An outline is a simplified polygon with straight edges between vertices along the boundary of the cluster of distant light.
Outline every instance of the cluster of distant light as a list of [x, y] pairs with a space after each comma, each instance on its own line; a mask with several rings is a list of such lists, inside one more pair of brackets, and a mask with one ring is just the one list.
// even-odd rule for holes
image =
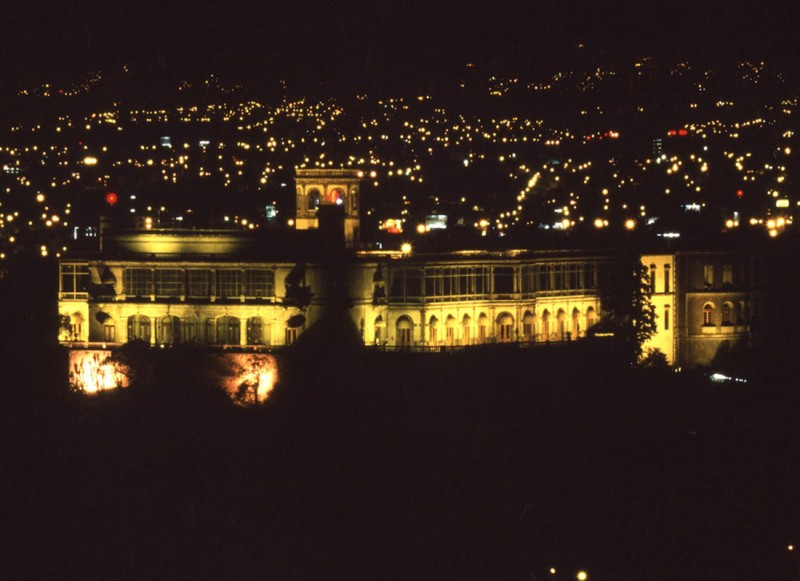
[[[461, 159], [464, 172], [491, 168], [506, 176], [496, 188], [507, 196], [502, 208], [488, 209], [455, 191], [440, 193], [472, 213], [471, 224], [483, 233], [503, 234], [511, 228], [531, 226], [565, 231], [584, 221], [598, 228], [619, 227], [629, 230], [658, 220], [659, 208], [669, 201], [684, 208], [707, 208], [711, 172], [733, 172], [741, 184], [729, 195], [733, 204], [744, 197], [756, 201], [752, 213], [730, 212], [720, 224], [708, 224], [713, 229], [732, 229], [743, 223], [764, 228], [774, 237], [793, 222], [792, 212], [799, 203], [790, 187], [791, 121], [798, 99], [783, 99], [770, 111], [747, 112], [734, 99], [717, 98], [706, 120], [689, 122], [658, 137], [658, 146], [677, 150], [624, 160], [596, 145], [624, 141], [626, 136], [615, 128], [584, 130], [554, 126], [534, 116], [487, 117], [447, 111], [431, 95], [370, 101], [368, 95], [359, 97], [367, 106], [357, 116], [334, 101], [286, 100], [274, 106], [248, 99], [238, 103], [229, 92], [219, 102], [126, 110], [116, 103], [113, 109], [57, 118], [53, 125], [16, 123], [5, 136], [0, 133], [0, 162], [3, 172], [0, 229], [15, 217], [14, 227], [67, 227], [70, 201], [60, 194], [80, 188], [108, 189], [115, 173], [124, 170], [144, 174], [155, 184], [177, 185], [187, 180], [213, 180], [224, 188], [264, 190], [279, 172], [300, 168], [351, 167], [363, 169], [375, 187], [389, 181], [402, 184], [408, 194], [428, 183], [430, 168], [442, 159]], [[618, 73], [599, 69], [586, 73], [559, 72], [543, 83], [527, 84], [516, 78], [489, 78], [489, 94], [504, 95], [510, 91], [540, 91], [569, 82], [583, 93]], [[757, 83], [764, 64], [740, 63], [742, 79]], [[383, 217], [403, 221], [421, 213], [404, 193], [400, 215]], [[747, 151], [751, 136], [777, 135], [766, 149]], [[203, 138], [186, 139], [177, 125], [199, 128]], [[586, 100], [580, 115], [603, 115], [603, 109]], [[51, 200], [43, 210], [28, 201], [41, 194]], [[235, 217], [232, 222], [250, 228], [256, 215]], [[684, 76], [692, 67], [680, 62], [669, 74]], [[640, 73], [650, 65], [646, 59], [634, 65]], [[133, 206], [130, 211], [147, 215], [151, 209]], [[119, 191], [123, 200], [135, 202], [135, 197]], [[698, 103], [687, 104], [696, 119]], [[181, 215], [193, 208], [170, 208]], [[698, 92], [711, 75], [705, 71]], [[46, 85], [48, 95], [62, 90]], [[13, 233], [0, 231], [8, 243]], [[542, 204], [551, 215], [541, 215]], [[58, 253], [62, 247], [48, 243]], [[555, 162], [541, 163], [542, 156]]]

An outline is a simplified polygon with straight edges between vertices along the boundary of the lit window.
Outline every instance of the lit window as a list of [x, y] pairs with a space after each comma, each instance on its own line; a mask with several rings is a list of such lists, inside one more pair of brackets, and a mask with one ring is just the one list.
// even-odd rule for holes
[[429, 323], [429, 341], [431, 345], [438, 345], [438, 320], [435, 316], [431, 316]]
[[259, 345], [263, 343], [263, 325], [260, 317], [251, 317], [247, 322], [247, 345]]
[[223, 298], [239, 298], [242, 293], [242, 271], [238, 269], [220, 269], [216, 271], [216, 296]]
[[508, 343], [514, 341], [514, 322], [513, 318], [510, 314], [504, 313], [498, 319], [498, 341], [502, 343]]
[[729, 286], [733, 284], [733, 265], [724, 265], [722, 271], [722, 284]]
[[544, 341], [550, 341], [550, 315], [548, 310], [545, 310], [542, 315], [542, 322], [541, 327], [542, 331], [541, 338]]
[[206, 298], [210, 296], [210, 272], [207, 270], [187, 270], [187, 295], [191, 298]]
[[713, 286], [714, 280], [714, 270], [713, 265], [704, 265], [703, 269], [704, 283], [705, 287], [709, 287]]
[[732, 325], [732, 307], [731, 303], [727, 302], [723, 304], [721, 309], [722, 325]]
[[152, 269], [140, 268], [127, 268], [124, 272], [123, 278], [124, 284], [125, 294], [129, 296], [149, 296], [153, 294], [153, 273]]
[[412, 324], [408, 317], [402, 317], [396, 322], [397, 342], [397, 347], [409, 347], [412, 343]]
[[575, 308], [572, 313], [572, 323], [571, 338], [576, 339], [580, 337], [580, 329], [579, 318], [580, 314], [579, 309]]
[[183, 276], [181, 270], [175, 269], [156, 269], [156, 295], [159, 297], [178, 297], [182, 294]]
[[703, 308], [703, 326], [713, 326], [713, 320], [714, 306], [710, 303], [706, 303]]
[[656, 293], [656, 288], [657, 268], [655, 264], [650, 264], [650, 271], [649, 277], [650, 293]]

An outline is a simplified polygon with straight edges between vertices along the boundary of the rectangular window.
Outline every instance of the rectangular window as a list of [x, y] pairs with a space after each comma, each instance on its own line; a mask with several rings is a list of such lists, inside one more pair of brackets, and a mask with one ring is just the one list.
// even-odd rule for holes
[[722, 269], [722, 285], [733, 285], [733, 265], [724, 265]]
[[60, 291], [63, 298], [78, 298], [88, 292], [89, 276], [88, 265], [82, 264], [60, 264]]
[[489, 292], [489, 267], [476, 267], [474, 281], [475, 281], [474, 294], [475, 298], [486, 298]]
[[156, 269], [156, 295], [160, 297], [179, 297], [182, 293], [182, 271], [177, 269]]
[[104, 342], [111, 343], [115, 342], [115, 326], [107, 324], [104, 327]]
[[667, 293], [671, 292], [671, 266], [668, 264], [664, 264], [664, 292]]
[[663, 326], [664, 330], [669, 330], [670, 328], [670, 320], [671, 314], [670, 307], [671, 306], [667, 305], [664, 308], [664, 321]]
[[216, 271], [216, 296], [223, 298], [239, 298], [242, 294], [242, 271], [238, 269], [220, 269]]
[[704, 265], [703, 269], [704, 285], [707, 287], [713, 286], [714, 282], [714, 270], [713, 265], [706, 264], [708, 265]]
[[530, 265], [524, 265], [521, 270], [521, 292], [527, 295], [535, 292], [535, 274], [534, 267]]
[[459, 291], [462, 296], [470, 296], [473, 292], [473, 282], [471, 274], [472, 269], [466, 268], [459, 268]]
[[553, 274], [552, 278], [553, 284], [552, 290], [564, 290], [564, 279], [563, 281], [564, 268], [562, 264], [556, 264], [552, 265], [552, 269]]
[[187, 270], [187, 296], [191, 298], [208, 298], [210, 295], [210, 272], [207, 270]]
[[576, 263], [571, 263], [573, 264], [568, 265], [568, 288], [573, 290], [577, 290], [582, 287], [581, 280], [581, 273], [579, 269], [580, 265]]
[[297, 328], [285, 328], [285, 345], [292, 345], [297, 339]]
[[148, 296], [152, 295], [154, 291], [153, 286], [153, 273], [152, 269], [140, 268], [127, 268], [124, 272], [124, 286], [125, 294], [132, 296]]
[[249, 297], [265, 298], [274, 296], [274, 271], [266, 269], [249, 269], [245, 271], [245, 295]]
[[605, 268], [602, 263], [599, 267], [594, 263], [587, 263], [585, 266], [585, 288], [590, 289], [596, 289], [598, 286], [598, 280], [600, 277], [599, 271]]
[[494, 267], [494, 293], [500, 295], [510, 295], [514, 293], [514, 269], [511, 267]]
[[549, 291], [556, 290], [556, 282], [555, 265], [549, 264], [543, 267], [540, 290], [545, 291]]

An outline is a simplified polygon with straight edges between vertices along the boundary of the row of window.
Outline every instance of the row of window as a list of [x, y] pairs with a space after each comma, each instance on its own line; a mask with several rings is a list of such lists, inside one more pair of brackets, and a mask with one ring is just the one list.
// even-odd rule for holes
[[164, 298], [177, 298], [183, 296], [190, 298], [208, 298], [212, 296], [223, 298], [239, 298], [243, 296], [251, 298], [271, 298], [275, 295], [274, 273], [273, 269], [235, 269], [231, 268], [215, 269], [126, 268], [123, 277], [124, 292], [127, 296], [140, 297], [154, 296]]
[[[731, 286], [734, 282], [734, 269], [732, 265], [723, 265], [721, 271], [721, 284], [724, 286]], [[713, 264], [707, 264], [703, 266], [703, 279], [705, 287], [712, 287], [715, 283], [715, 269]]]
[[[238, 345], [242, 343], [242, 322], [237, 317], [227, 316], [207, 319], [200, 323], [196, 317], [180, 318], [176, 316], [167, 316], [154, 320], [142, 315], [129, 316], [127, 322], [127, 337], [128, 341], [137, 339], [150, 343], [155, 338], [155, 343], [171, 344], [196, 342], [201, 343], [225, 345]], [[245, 345], [270, 345], [272, 338], [272, 325], [265, 322], [259, 317], [251, 317], [245, 321]], [[104, 341], [115, 342], [115, 332], [113, 323], [107, 322], [104, 327]], [[297, 339], [297, 328], [285, 327], [285, 344], [292, 344]]]
[[[447, 346], [481, 344], [493, 341], [503, 343], [519, 341], [529, 342], [538, 341], [564, 341], [584, 336], [585, 332], [581, 325], [583, 315], [578, 309], [574, 309], [569, 320], [565, 311], [560, 309], [554, 316], [546, 309], [539, 318], [527, 311], [522, 318], [522, 328], [518, 329], [514, 317], [509, 313], [501, 313], [492, 327], [486, 314], [478, 316], [477, 325], [473, 326], [471, 316], [465, 315], [459, 322], [450, 314], [442, 325], [436, 316], [431, 316], [424, 328], [419, 330], [419, 339], [430, 345], [443, 345]], [[402, 316], [395, 322], [396, 344], [401, 347], [413, 345], [414, 339], [414, 324], [408, 316]], [[380, 315], [375, 322], [375, 344], [381, 344], [387, 340], [385, 324]], [[585, 314], [586, 329], [591, 328], [597, 321], [597, 314], [593, 307], [589, 307]]]
[[390, 269], [389, 299], [393, 301], [403, 302], [408, 301], [416, 302], [424, 298], [435, 301], [478, 300], [517, 295], [532, 295], [537, 293], [558, 292], [562, 293], [592, 291], [596, 290], [602, 273], [602, 264], [591, 262], [568, 262], [510, 266], [495, 266], [399, 267]]
[[[667, 293], [671, 292], [671, 264], [664, 264], [663, 269], [663, 291], [661, 292]], [[649, 275], [650, 293], [657, 293], [657, 286], [658, 270], [656, 264], [651, 264], [649, 268]]]
[[[741, 324], [747, 320], [747, 311], [746, 304], [742, 303], [738, 309], [733, 302], [724, 302], [720, 310], [720, 321], [723, 326], [731, 326], [737, 324]], [[703, 305], [703, 326], [715, 326], [715, 304], [708, 302]]]

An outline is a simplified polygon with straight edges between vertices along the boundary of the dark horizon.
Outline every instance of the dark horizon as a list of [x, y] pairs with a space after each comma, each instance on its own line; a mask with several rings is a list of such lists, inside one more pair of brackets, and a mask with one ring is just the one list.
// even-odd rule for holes
[[449, 1], [431, 4], [405, 2], [336, 4], [330, 1], [311, 0], [280, 6], [242, 1], [223, 7], [207, 2], [195, 4], [122, 1], [113, 5], [89, 0], [63, 5], [40, 1], [8, 7], [1, 29], [5, 41], [0, 53], [3, 63], [2, 81], [13, 84], [144, 63], [193, 70], [231, 74], [238, 78], [255, 80], [267, 74], [302, 79], [319, 78], [329, 83], [402, 79], [434, 78], [472, 63], [525, 73], [567, 65], [580, 53], [596, 59], [653, 55], [678, 59], [764, 58], [780, 62], [790, 60], [800, 45], [793, 31], [798, 12], [796, 7], [785, 9], [778, 5], [710, 2], [698, 7], [690, 3], [603, 3], [503, 0], [491, 3]]

